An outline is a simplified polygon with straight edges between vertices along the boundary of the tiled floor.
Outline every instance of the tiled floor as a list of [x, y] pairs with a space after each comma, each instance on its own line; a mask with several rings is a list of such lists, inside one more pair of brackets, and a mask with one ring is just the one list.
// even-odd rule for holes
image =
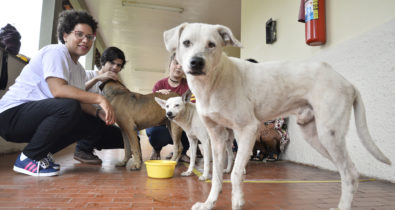
[[[123, 150], [111, 150], [101, 151], [97, 153], [103, 160], [102, 166], [83, 165], [72, 159], [73, 145], [55, 155], [62, 167], [60, 176], [54, 177], [32, 177], [16, 173], [11, 170], [17, 154], [0, 155], [0, 208], [27, 209], [35, 208], [46, 209], [74, 209], [78, 208], [109, 209], [188, 209], [196, 202], [205, 200], [211, 188], [211, 183], [200, 181], [196, 175], [189, 177], [181, 177], [180, 173], [187, 169], [186, 165], [181, 163], [177, 165], [174, 178], [168, 179], [153, 179], [147, 177], [145, 166], [139, 171], [130, 171], [124, 168], [118, 168], [113, 165], [123, 157]], [[244, 187], [246, 204], [243, 209], [279, 209], [311, 210], [322, 209], [328, 209], [336, 206], [340, 195], [339, 175], [336, 173], [296, 164], [287, 161], [269, 162], [268, 163], [252, 161], [248, 164]], [[365, 177], [360, 178], [365, 181], [360, 183], [358, 191], [354, 199], [353, 209], [364, 210], [395, 210], [395, 184], [382, 181], [372, 181]], [[225, 181], [222, 192], [214, 209], [220, 210], [231, 209], [231, 186], [229, 182], [229, 175], [225, 175]], [[143, 159], [147, 160], [151, 151], [150, 147], [147, 143], [146, 137], [142, 137]], [[166, 156], [171, 149], [171, 145], [162, 150], [162, 156]], [[198, 168], [201, 171], [201, 160], [200, 160]]]

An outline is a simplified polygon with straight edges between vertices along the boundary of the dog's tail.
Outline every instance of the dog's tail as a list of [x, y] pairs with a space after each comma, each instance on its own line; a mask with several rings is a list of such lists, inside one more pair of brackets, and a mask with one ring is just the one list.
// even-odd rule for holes
[[358, 135], [362, 142], [365, 148], [378, 160], [389, 165], [391, 165], [391, 161], [383, 154], [373, 141], [371, 136], [368, 130], [366, 118], [365, 109], [362, 99], [358, 90], [356, 89], [355, 88], [356, 93], [356, 97], [353, 104], [354, 110], [355, 121]]

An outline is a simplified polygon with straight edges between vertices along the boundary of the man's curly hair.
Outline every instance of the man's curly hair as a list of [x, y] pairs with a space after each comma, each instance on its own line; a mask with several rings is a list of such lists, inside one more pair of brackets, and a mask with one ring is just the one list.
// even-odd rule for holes
[[58, 24], [57, 28], [58, 38], [64, 45], [65, 42], [63, 36], [64, 33], [68, 34], [72, 32], [77, 24], [87, 24], [92, 28], [93, 34], [96, 34], [96, 31], [98, 23], [93, 19], [93, 17], [86, 12], [85, 11], [65, 10], [59, 14]]

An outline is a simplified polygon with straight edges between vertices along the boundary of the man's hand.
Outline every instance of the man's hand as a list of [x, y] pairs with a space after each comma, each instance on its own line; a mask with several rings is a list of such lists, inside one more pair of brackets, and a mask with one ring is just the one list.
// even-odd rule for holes
[[168, 89], [162, 89], [155, 92], [161, 93], [166, 95], [170, 93], [171, 91]]
[[[115, 113], [109, 101], [103, 96], [99, 94], [87, 92], [73, 86], [68, 85], [66, 81], [62, 79], [53, 77], [50, 77], [46, 79], [50, 90], [52, 94], [55, 98], [68, 98], [77, 100], [82, 103], [89, 104], [99, 104], [105, 113], [105, 117], [101, 119], [108, 125], [115, 124]], [[91, 111], [86, 113], [90, 113], [95, 116], [92, 106]], [[88, 110], [84, 110], [85, 112]]]
[[106, 98], [102, 96], [99, 104], [102, 109], [103, 110], [99, 110], [98, 117], [104, 121], [107, 125], [111, 125], [115, 123], [116, 119], [115, 113], [111, 105]]
[[113, 80], [118, 81], [119, 79], [119, 78], [118, 74], [111, 71], [108, 71], [104, 73], [97, 76], [97, 79], [102, 82], [106, 82], [108, 80]]

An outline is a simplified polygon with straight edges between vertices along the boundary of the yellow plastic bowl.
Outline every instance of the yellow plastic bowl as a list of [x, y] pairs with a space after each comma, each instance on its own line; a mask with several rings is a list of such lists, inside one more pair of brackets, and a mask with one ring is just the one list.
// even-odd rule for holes
[[170, 178], [173, 176], [176, 163], [178, 163], [176, 161], [166, 160], [148, 160], [144, 162], [146, 163], [147, 173], [148, 177], [155, 178]]

